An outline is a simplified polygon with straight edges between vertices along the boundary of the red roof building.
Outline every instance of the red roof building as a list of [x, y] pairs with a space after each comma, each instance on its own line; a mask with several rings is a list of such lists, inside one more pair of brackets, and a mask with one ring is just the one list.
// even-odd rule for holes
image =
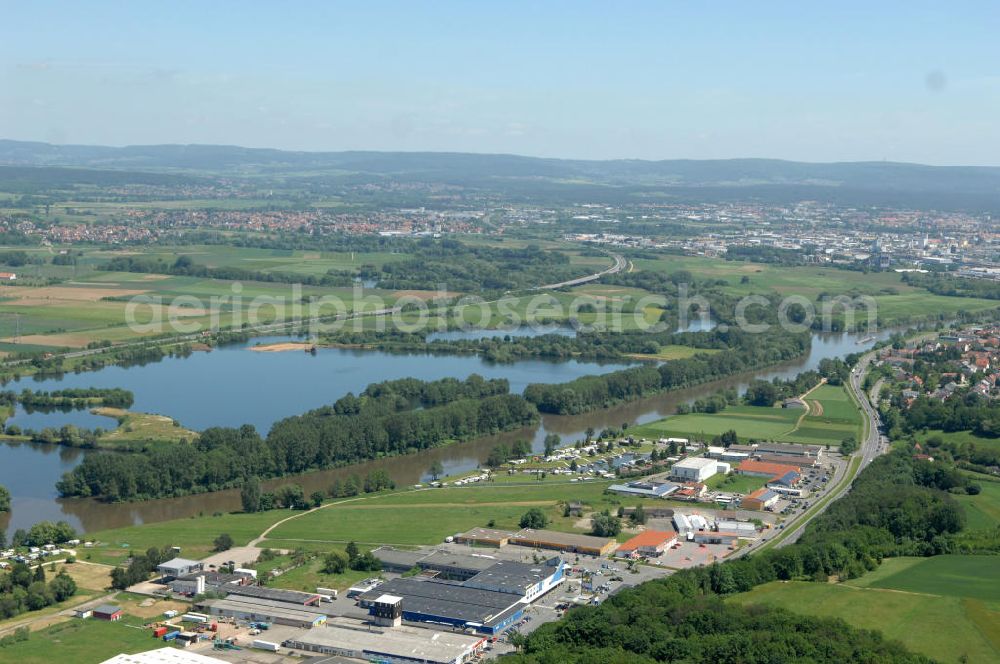
[[657, 556], [677, 543], [677, 533], [672, 531], [662, 531], [646, 530], [632, 538], [620, 546], [616, 552], [616, 556], [633, 558], [640, 557], [650, 557]]
[[741, 474], [774, 478], [782, 477], [789, 472], [798, 472], [800, 469], [794, 466], [750, 460], [745, 460], [735, 469]]

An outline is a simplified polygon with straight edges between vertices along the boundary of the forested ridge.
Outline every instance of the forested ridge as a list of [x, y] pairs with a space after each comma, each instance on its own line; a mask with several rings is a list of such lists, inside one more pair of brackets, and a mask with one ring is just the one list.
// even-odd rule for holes
[[270, 478], [413, 451], [527, 425], [537, 419], [537, 410], [519, 395], [510, 394], [507, 380], [487, 380], [475, 375], [463, 381], [451, 378], [428, 382], [409, 378], [370, 385], [360, 396], [348, 394], [332, 405], [278, 421], [265, 439], [251, 426], [206, 429], [193, 445], [165, 445], [140, 453], [91, 455], [58, 482], [57, 488], [63, 496], [95, 496], [111, 502], [191, 494], [239, 486], [250, 477]]
[[783, 609], [725, 604], [723, 597], [772, 581], [798, 579], [827, 583], [830, 576], [849, 579], [875, 568], [884, 557], [904, 555], [930, 555], [949, 552], [949, 543], [965, 522], [961, 506], [945, 491], [966, 480], [957, 475], [942, 473], [901, 451], [876, 459], [855, 481], [852, 490], [811, 523], [798, 543], [706, 567], [693, 568], [620, 592], [597, 607], [575, 607], [559, 622], [543, 625], [527, 638], [522, 653], [512, 659], [516, 662], [546, 664], [560, 662], [687, 662], [759, 664], [779, 662], [929, 662], [928, 658], [908, 652], [898, 643], [886, 641], [877, 633], [850, 627], [841, 620], [799, 616]]

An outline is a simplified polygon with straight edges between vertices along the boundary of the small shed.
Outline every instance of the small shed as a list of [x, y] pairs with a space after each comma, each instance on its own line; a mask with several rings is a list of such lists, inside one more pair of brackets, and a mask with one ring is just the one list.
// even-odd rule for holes
[[107, 604], [103, 604], [93, 609], [92, 616], [97, 619], [109, 621], [118, 621], [122, 619], [123, 615], [123, 609], [119, 606]]

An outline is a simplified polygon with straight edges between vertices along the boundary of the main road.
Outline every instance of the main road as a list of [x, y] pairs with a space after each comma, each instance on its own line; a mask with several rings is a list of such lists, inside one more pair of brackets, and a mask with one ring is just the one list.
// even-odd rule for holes
[[875, 353], [873, 350], [860, 358], [851, 372], [847, 386], [861, 410], [866, 430], [859, 451], [848, 460], [844, 476], [835, 484], [833, 489], [794, 523], [792, 529], [786, 530], [774, 540], [773, 546], [777, 548], [795, 542], [801, 536], [809, 522], [824, 511], [828, 506], [848, 492], [858, 474], [878, 456], [889, 449], [883, 442], [880, 428], [881, 424], [879, 413], [863, 389], [864, 379]]
[[627, 263], [626, 259], [622, 256], [618, 254], [610, 254], [614, 260], [614, 264], [611, 267], [599, 272], [567, 281], [535, 287], [533, 290], [551, 290], [566, 287], [570, 287], [597, 280], [604, 276], [620, 272], [626, 267]]

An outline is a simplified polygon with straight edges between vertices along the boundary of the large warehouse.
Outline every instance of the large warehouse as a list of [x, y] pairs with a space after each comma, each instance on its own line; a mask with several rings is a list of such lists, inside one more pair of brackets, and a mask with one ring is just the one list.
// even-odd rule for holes
[[231, 595], [225, 599], [209, 599], [200, 601], [196, 605], [199, 609], [213, 616], [232, 618], [245, 621], [258, 621], [304, 628], [309, 628], [326, 623], [327, 614], [309, 610], [305, 607], [301, 608], [279, 601]]
[[612, 539], [556, 531], [525, 528], [515, 534], [510, 540], [511, 544], [536, 548], [599, 556], [607, 555], [617, 547], [617, 542]]
[[496, 635], [520, 619], [529, 603], [562, 582], [565, 565], [560, 561], [554, 564], [534, 565], [511, 561], [499, 561], [462, 582], [438, 578], [412, 577], [393, 579], [359, 596], [359, 606], [371, 609], [378, 598], [385, 595], [401, 598], [402, 618], [407, 621], [444, 624], [463, 629], [473, 629], [481, 634]]
[[705, 457], [690, 457], [681, 460], [674, 464], [671, 470], [671, 476], [679, 480], [688, 481], [701, 482], [715, 475], [718, 471], [719, 462], [717, 460]]
[[323, 627], [312, 630], [283, 643], [287, 647], [314, 653], [339, 656], [368, 661], [396, 664], [461, 664], [474, 658], [485, 644], [485, 638], [455, 633], [400, 627], [389, 629], [372, 627], [359, 623], [351, 624], [343, 619]]

